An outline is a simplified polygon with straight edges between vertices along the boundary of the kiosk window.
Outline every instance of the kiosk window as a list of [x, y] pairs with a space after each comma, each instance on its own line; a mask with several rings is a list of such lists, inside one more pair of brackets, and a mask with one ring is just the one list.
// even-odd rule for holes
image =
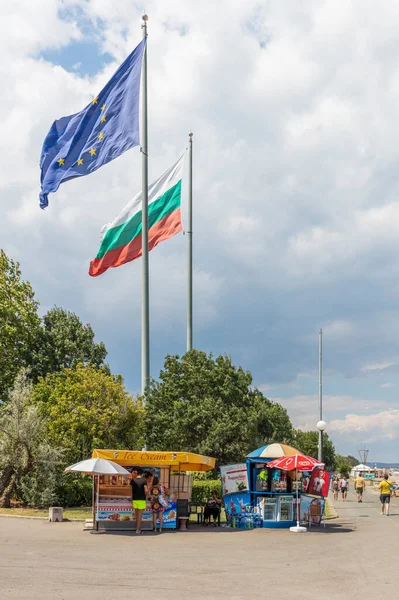
[[286, 492], [287, 490], [287, 475], [285, 472], [277, 470], [273, 470], [272, 479], [272, 486], [271, 491], [278, 492]]
[[265, 465], [259, 465], [256, 470], [256, 491], [268, 491], [268, 480], [269, 478], [268, 471]]

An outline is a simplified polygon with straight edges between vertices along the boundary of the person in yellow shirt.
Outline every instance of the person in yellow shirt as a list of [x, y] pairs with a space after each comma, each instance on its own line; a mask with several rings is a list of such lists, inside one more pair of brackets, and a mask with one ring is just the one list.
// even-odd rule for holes
[[356, 478], [354, 484], [355, 490], [357, 494], [357, 499], [361, 504], [365, 486], [365, 482], [364, 478], [360, 472], [359, 474]]
[[388, 475], [386, 473], [383, 480], [379, 485], [380, 493], [381, 511], [381, 515], [384, 515], [384, 507], [386, 511], [385, 513], [389, 517], [389, 512], [391, 492], [392, 482], [388, 479]]

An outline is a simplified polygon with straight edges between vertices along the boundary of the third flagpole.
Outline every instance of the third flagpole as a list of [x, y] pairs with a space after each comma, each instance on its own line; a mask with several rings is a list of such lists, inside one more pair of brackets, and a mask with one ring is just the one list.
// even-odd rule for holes
[[193, 154], [193, 133], [189, 132], [189, 167], [188, 190], [188, 227], [187, 231], [188, 239], [188, 294], [187, 317], [187, 351], [192, 350], [193, 346], [193, 259], [192, 252], [193, 242], [192, 237], [193, 233], [192, 214], [192, 176]]
[[[141, 144], [142, 160], [142, 394], [144, 394], [150, 379], [150, 350], [149, 327], [149, 263], [148, 240], [148, 134], [147, 111], [147, 43], [143, 54], [142, 74], [142, 140]], [[142, 15], [143, 22], [142, 26], [143, 34], [143, 38], [147, 38], [147, 25], [148, 15]]]

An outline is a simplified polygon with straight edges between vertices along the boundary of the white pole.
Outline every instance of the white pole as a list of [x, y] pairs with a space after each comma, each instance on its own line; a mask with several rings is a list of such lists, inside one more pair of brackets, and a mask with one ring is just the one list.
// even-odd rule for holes
[[[320, 327], [319, 332], [319, 421], [323, 421], [322, 393], [322, 330]], [[323, 431], [319, 429], [319, 438], [318, 455], [318, 459], [319, 463], [323, 463]]]
[[[299, 500], [299, 492], [298, 471], [296, 468], [296, 478], [297, 488], [296, 492], [297, 504], [297, 522], [296, 526], [290, 527], [290, 531], [293, 532], [302, 533], [307, 531], [307, 528], [305, 527], [300, 526], [300, 521]], [[296, 456], [296, 466], [297, 464], [298, 456]]]
[[[141, 141], [142, 163], [142, 391], [143, 396], [150, 380], [150, 345], [149, 322], [149, 262], [148, 239], [148, 131], [147, 108], [147, 44], [143, 54], [142, 75], [142, 121], [141, 125], [142, 131]], [[147, 38], [147, 24], [148, 16], [143, 14], [143, 38]]]

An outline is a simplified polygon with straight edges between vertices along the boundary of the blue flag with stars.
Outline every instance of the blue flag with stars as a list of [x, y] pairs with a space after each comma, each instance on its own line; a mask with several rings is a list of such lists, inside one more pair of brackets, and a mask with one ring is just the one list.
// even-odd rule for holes
[[119, 156], [127, 150], [139, 144], [139, 97], [142, 59], [147, 39], [143, 40], [126, 59], [103, 89], [88, 106], [78, 113], [56, 120], [45, 138], [40, 159], [41, 179], [40, 208], [48, 207], [48, 193], [57, 191], [61, 183], [90, 173]]

